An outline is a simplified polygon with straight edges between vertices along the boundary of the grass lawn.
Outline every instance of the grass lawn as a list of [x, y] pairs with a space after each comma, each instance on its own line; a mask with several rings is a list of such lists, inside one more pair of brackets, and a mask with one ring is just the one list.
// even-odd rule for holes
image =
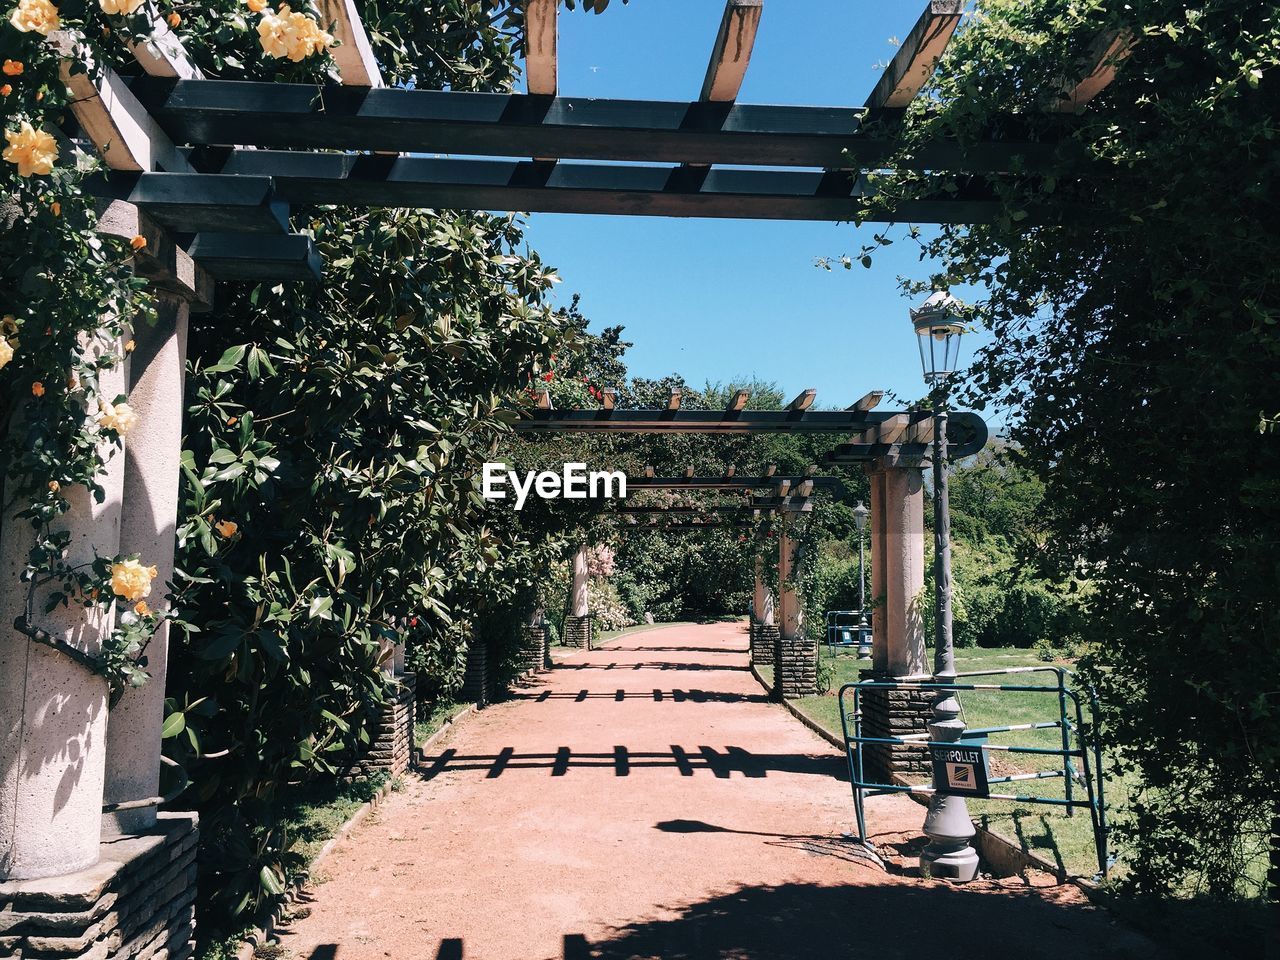
[[[1093, 876], [1098, 870], [1090, 816], [1086, 809], [1076, 809], [1071, 817], [1061, 807], [1013, 801], [970, 801], [968, 807], [975, 820], [1077, 875]], [[1056, 720], [1058, 705], [1054, 693], [1010, 693], [975, 691], [960, 694], [966, 724], [973, 728]], [[820, 648], [824, 675], [830, 675], [830, 693], [793, 701], [797, 709], [839, 737], [841, 728], [836, 692], [842, 684], [856, 681], [870, 662], [857, 660], [852, 653], [829, 656], [825, 647]], [[957, 650], [957, 672], [962, 672], [1025, 666], [1048, 666], [1032, 650], [1013, 648], [964, 648]], [[1060, 757], [1009, 753], [988, 753], [992, 777], [1060, 769]], [[1027, 796], [1064, 797], [1065, 782], [1061, 779], [1044, 779], [993, 785], [993, 791]], [[1061, 732], [1053, 729], [994, 734], [991, 743], [1038, 747], [1061, 748]], [[1054, 677], [1049, 673], [975, 679], [975, 682], [1054, 686]], [[1109, 808], [1127, 785], [1122, 781], [1110, 776], [1105, 783]], [[772, 668], [759, 669], [767, 681], [772, 681]], [[1078, 783], [1073, 787], [1077, 798], [1083, 797], [1083, 789]], [[1061, 662], [1055, 665], [1070, 667], [1069, 663]]]
[[424, 714], [419, 712], [415, 725], [415, 747], [419, 747], [448, 722], [470, 706], [470, 703], [445, 700], [434, 704], [429, 711]]

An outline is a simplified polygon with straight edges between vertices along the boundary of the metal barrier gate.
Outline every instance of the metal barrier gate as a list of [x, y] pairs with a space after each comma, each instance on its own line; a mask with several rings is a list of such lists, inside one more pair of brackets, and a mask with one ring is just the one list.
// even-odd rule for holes
[[[859, 841], [867, 845], [864, 806], [864, 797], [899, 792], [928, 795], [939, 792], [934, 786], [865, 781], [863, 744], [906, 745], [927, 748], [934, 759], [938, 750], [980, 750], [985, 772], [988, 752], [1061, 757], [1062, 768], [981, 779], [988, 789], [980, 794], [968, 789], [945, 789], [940, 792], [980, 799], [1004, 800], [1065, 807], [1068, 817], [1078, 808], [1089, 809], [1100, 875], [1106, 875], [1110, 865], [1101, 754], [1099, 743], [1085, 744], [1083, 710], [1079, 696], [1066, 685], [1070, 671], [1055, 666], [1035, 666], [958, 673], [955, 679], [1031, 673], [1053, 673], [1056, 685], [952, 683], [936, 683], [929, 679], [890, 681], [867, 680], [843, 685], [839, 691], [839, 706], [854, 799]], [[1051, 694], [1057, 699], [1057, 720], [970, 729], [956, 742], [932, 741], [927, 733], [893, 737], [863, 736], [861, 692], [872, 690], [978, 691]], [[1041, 729], [1061, 729], [1061, 747], [1054, 748], [987, 743], [992, 734]], [[1064, 797], [991, 793], [988, 785], [1058, 778], [1064, 780]], [[1096, 696], [1091, 689], [1087, 691], [1090, 720], [1096, 725]], [[852, 690], [852, 712], [846, 710], [845, 697]], [[1085, 798], [1077, 798], [1073, 788], [1078, 785], [1084, 788]]]

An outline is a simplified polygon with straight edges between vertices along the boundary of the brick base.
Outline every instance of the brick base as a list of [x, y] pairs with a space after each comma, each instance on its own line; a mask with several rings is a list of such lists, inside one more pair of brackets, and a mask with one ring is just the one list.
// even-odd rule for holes
[[0, 882], [0, 956], [57, 960], [88, 958], [95, 960], [184, 960], [194, 952], [197, 822], [195, 813], [160, 813], [155, 827], [145, 833], [116, 837], [102, 842], [99, 863], [76, 873], [36, 880]]
[[562, 641], [564, 646], [591, 650], [593, 646], [593, 638], [592, 621], [590, 616], [579, 617], [567, 616], [564, 623], [563, 637]]
[[779, 635], [774, 645], [775, 694], [785, 699], [790, 699], [818, 694], [817, 661], [818, 652], [816, 640], [811, 640], [803, 635], [788, 639]]
[[357, 760], [347, 774], [351, 777], [372, 775], [383, 771], [392, 777], [401, 775], [409, 768], [414, 750], [414, 731], [416, 719], [416, 675], [407, 673], [399, 679], [399, 685], [382, 708], [376, 724], [371, 732], [373, 741], [368, 751]]
[[549, 656], [547, 627], [540, 625], [530, 625], [525, 627], [524, 634], [524, 644], [522, 648], [522, 672], [529, 673], [542, 671], [547, 668]]
[[[874, 737], [891, 737], [928, 732], [928, 724], [932, 716], [933, 691], [908, 690], [865, 689], [860, 696], [864, 735]], [[891, 778], [892, 774], [930, 774], [931, 768], [927, 747], [909, 745], [865, 744], [864, 761], [867, 773], [875, 777]], [[878, 680], [893, 680], [889, 675], [869, 670], [861, 671], [861, 679]]]
[[778, 628], [774, 625], [768, 625], [752, 621], [749, 626], [750, 652], [751, 662], [757, 665], [770, 665], [774, 663], [775, 648], [778, 640]]
[[459, 698], [465, 702], [473, 702], [482, 707], [491, 701], [491, 688], [488, 651], [487, 645], [481, 638], [474, 638], [467, 650], [466, 665], [463, 683], [459, 692]]

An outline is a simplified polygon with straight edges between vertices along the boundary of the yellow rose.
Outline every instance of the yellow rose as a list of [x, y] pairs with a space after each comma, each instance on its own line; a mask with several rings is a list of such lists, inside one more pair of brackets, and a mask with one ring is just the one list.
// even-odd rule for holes
[[14, 355], [14, 350], [10, 343], [5, 338], [0, 338], [0, 369], [7, 365], [12, 359]]
[[150, 595], [152, 582], [158, 573], [156, 566], [144, 567], [136, 560], [130, 559], [114, 563], [111, 568], [111, 586], [114, 593], [130, 602], [139, 601]]
[[333, 43], [333, 37], [319, 27], [315, 20], [303, 14], [290, 11], [288, 5], [281, 4], [279, 13], [265, 12], [258, 26], [261, 46], [266, 54], [275, 58], [286, 57], [295, 63], [313, 54], [322, 52]]
[[135, 12], [142, 4], [144, 0], [99, 0], [99, 4], [103, 12], [109, 15], [129, 15]]
[[14, 28], [22, 32], [35, 32], [47, 37], [52, 32], [58, 30], [61, 24], [57, 8], [50, 0], [20, 0], [17, 6], [12, 12], [9, 19]]
[[100, 414], [97, 420], [103, 428], [113, 430], [123, 437], [137, 424], [139, 418], [127, 402], [122, 401], [115, 404], [100, 400]]
[[28, 121], [23, 121], [17, 130], [6, 130], [5, 135], [8, 145], [1, 154], [4, 160], [16, 164], [20, 176], [29, 178], [32, 174], [47, 175], [51, 172], [59, 153], [58, 145], [53, 137], [43, 130], [36, 130]]
[[236, 534], [239, 525], [232, 521], [224, 520], [214, 523], [214, 528], [221, 537], [229, 539]]
[[261, 13], [267, 6], [265, 0], [245, 0], [246, 5], [253, 13]]
[[146, 616], [150, 614], [151, 610], [148, 605], [144, 600], [140, 600], [134, 605], [134, 612], [140, 616]]

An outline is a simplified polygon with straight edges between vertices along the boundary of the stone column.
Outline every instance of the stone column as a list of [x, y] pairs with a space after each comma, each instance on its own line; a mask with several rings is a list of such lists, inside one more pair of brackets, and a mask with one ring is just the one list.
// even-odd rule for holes
[[[99, 858], [106, 751], [108, 688], [104, 680], [85, 666], [15, 630], [15, 620], [27, 616], [28, 584], [20, 582], [35, 535], [27, 520], [13, 516], [24, 505], [5, 492], [0, 527], [0, 880], [27, 880], [68, 874], [96, 864]], [[72, 567], [118, 553], [125, 456], [123, 450], [103, 448], [109, 459], [99, 481], [106, 495], [100, 504], [84, 486], [65, 486], [61, 492], [71, 505], [56, 526], [71, 533], [65, 559]], [[93, 656], [114, 627], [114, 612], [88, 611], [73, 598], [70, 604], [45, 613], [43, 603], [56, 584], [36, 589], [31, 608], [31, 624]], [[125, 391], [125, 365], [100, 373], [100, 393], [111, 400]]]
[[[138, 554], [143, 565], [154, 565], [158, 571], [147, 603], [159, 612], [165, 610], [174, 568], [175, 535], [179, 496], [184, 374], [189, 306], [184, 300], [162, 293], [157, 298], [158, 321], [154, 327], [142, 323], [132, 332], [136, 347], [131, 359], [129, 402], [140, 419], [128, 438], [119, 552], [123, 555]], [[150, 678], [142, 687], [127, 689], [112, 709], [107, 734], [105, 802], [109, 804], [134, 802], [158, 796], [160, 783], [161, 727], [163, 722], [169, 625], [164, 621], [150, 640], [144, 653]], [[155, 825], [157, 808], [150, 805], [104, 814], [104, 832], [108, 835], [139, 833]]]
[[775, 646], [775, 690], [783, 699], [817, 694], [817, 641], [806, 637], [803, 621], [803, 611], [798, 592], [788, 582], [793, 569], [795, 546], [788, 533], [789, 521], [784, 515], [779, 534], [779, 562], [778, 639]]
[[581, 544], [575, 553], [572, 563], [572, 583], [569, 614], [566, 618], [563, 639], [564, 646], [590, 649], [592, 645], [592, 633], [588, 605], [588, 576], [587, 545]]
[[[928, 673], [923, 614], [924, 594], [924, 505], [922, 472], [918, 464], [879, 460], [868, 467], [871, 491], [871, 542], [872, 596], [877, 604], [873, 616], [873, 667], [862, 675], [864, 679], [889, 680]], [[889, 736], [927, 732], [932, 697], [925, 691], [867, 690], [862, 697], [864, 723], [869, 736]], [[927, 754], [917, 747], [873, 746], [867, 748], [869, 768], [881, 777], [898, 773], [921, 773], [929, 771]]]

